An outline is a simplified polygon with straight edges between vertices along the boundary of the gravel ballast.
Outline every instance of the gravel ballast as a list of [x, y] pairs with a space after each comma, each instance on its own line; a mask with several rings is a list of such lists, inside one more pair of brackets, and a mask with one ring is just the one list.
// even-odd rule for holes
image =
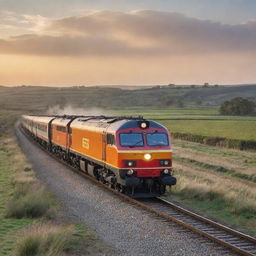
[[66, 208], [68, 217], [72, 220], [84, 222], [90, 228], [95, 232], [97, 236], [113, 248], [115, 255], [129, 255], [133, 256], [144, 255], [157, 255], [161, 256], [168, 255], [200, 256], [213, 255], [235, 255], [230, 251], [208, 240], [190, 232], [174, 224], [168, 223], [160, 218], [122, 200], [113, 194], [87, 180], [79, 175], [73, 172], [67, 167], [55, 160], [26, 138], [16, 126], [16, 133], [20, 146], [35, 170], [39, 179], [48, 186], [51, 191], [53, 191]]

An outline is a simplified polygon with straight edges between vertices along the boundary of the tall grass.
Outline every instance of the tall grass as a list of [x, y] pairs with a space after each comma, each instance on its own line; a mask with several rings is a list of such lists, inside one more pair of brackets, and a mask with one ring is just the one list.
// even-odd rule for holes
[[201, 171], [200, 167], [192, 167], [176, 163], [175, 175], [177, 178], [177, 183], [171, 191], [171, 196], [196, 209], [197, 208], [213, 217], [216, 217], [225, 222], [238, 227], [243, 230], [256, 234], [256, 197], [255, 184], [245, 181], [235, 180], [228, 176], [224, 177], [214, 172]]
[[44, 216], [49, 216], [50, 210], [56, 203], [54, 198], [52, 194], [45, 189], [44, 186], [37, 184], [29, 184], [31, 185], [26, 184], [17, 184], [14, 191], [12, 196], [12, 200], [9, 201], [7, 205], [6, 214], [7, 217], [20, 218], [36, 218]]
[[250, 182], [256, 183], [256, 174], [250, 174], [242, 173], [236, 170], [229, 168], [224, 167], [220, 165], [215, 165], [199, 161], [193, 159], [176, 156], [175, 159], [177, 161], [183, 163], [188, 164], [191, 166], [198, 166], [203, 168], [206, 169], [214, 171], [218, 173], [220, 173], [228, 175], [245, 180], [252, 181]]
[[63, 255], [65, 251], [72, 249], [74, 244], [81, 243], [81, 235], [74, 225], [64, 226], [57, 226], [50, 223], [39, 223], [41, 224], [34, 225], [27, 229], [22, 232], [20, 236], [15, 254], [17, 256], [54, 256]]

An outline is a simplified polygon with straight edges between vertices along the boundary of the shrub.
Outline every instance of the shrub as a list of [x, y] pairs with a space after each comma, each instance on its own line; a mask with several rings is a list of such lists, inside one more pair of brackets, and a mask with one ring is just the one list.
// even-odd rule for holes
[[223, 115], [251, 115], [255, 113], [255, 106], [254, 102], [248, 100], [240, 97], [235, 97], [237, 98], [234, 98], [229, 101], [224, 102], [221, 106], [219, 110], [220, 114]]
[[25, 238], [24, 239], [18, 246], [17, 253], [17, 255], [22, 256], [33, 256], [38, 254], [39, 249], [40, 245], [40, 241], [39, 237], [35, 237], [29, 236]]
[[32, 170], [31, 168], [27, 167], [25, 167], [24, 170], [26, 172], [28, 172]]
[[54, 224], [44, 224], [40, 223], [25, 230], [21, 233], [21, 237], [18, 243], [17, 248], [15, 254], [17, 256], [50, 256], [63, 255], [64, 252], [73, 248], [73, 244], [81, 242], [81, 236], [78, 236], [79, 231], [77, 231], [75, 226], [73, 225], [63, 227], [57, 226], [52, 225]]
[[8, 217], [21, 218], [25, 217], [32, 218], [37, 218], [46, 215], [50, 208], [56, 205], [55, 200], [51, 194], [44, 189], [44, 187], [37, 185], [32, 186], [32, 185], [29, 186], [25, 184], [19, 184], [16, 188], [13, 194], [13, 199], [9, 201], [7, 205], [7, 209], [6, 216]]

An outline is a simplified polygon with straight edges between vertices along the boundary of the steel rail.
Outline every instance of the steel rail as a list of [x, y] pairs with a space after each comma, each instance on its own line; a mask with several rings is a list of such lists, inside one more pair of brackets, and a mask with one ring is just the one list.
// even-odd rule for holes
[[[118, 196], [118, 197], [154, 214], [169, 221], [173, 222], [191, 231], [209, 239], [244, 256], [256, 256], [256, 238], [250, 236], [226, 226], [223, 225], [204, 217], [159, 197], [152, 200], [142, 200], [134, 199], [113, 189], [94, 178], [72, 166], [47, 150], [39, 144], [30, 136], [19, 126], [20, 131], [32, 142], [37, 145], [45, 152], [59, 162], [68, 167], [73, 171], [77, 173], [81, 176], [104, 188]], [[176, 212], [169, 213], [168, 210], [158, 209], [159, 207], [162, 208], [163, 206]], [[157, 201], [158, 206], [152, 206], [152, 202], [156, 204]]]
[[165, 218], [185, 227], [192, 231], [210, 239], [242, 255], [251, 256], [256, 256], [256, 238], [243, 233], [226, 226], [199, 215], [189, 210], [179, 206], [173, 203], [161, 198], [155, 198], [154, 201], [142, 200], [146, 205], [151, 207], [159, 211], [163, 214]]

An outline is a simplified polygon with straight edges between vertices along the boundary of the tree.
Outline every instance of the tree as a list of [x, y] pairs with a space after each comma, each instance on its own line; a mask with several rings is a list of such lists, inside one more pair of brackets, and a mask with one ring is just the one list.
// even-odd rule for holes
[[234, 98], [229, 101], [224, 102], [220, 107], [219, 111], [221, 115], [251, 115], [255, 113], [255, 103], [241, 97], [237, 97], [235, 98]]

